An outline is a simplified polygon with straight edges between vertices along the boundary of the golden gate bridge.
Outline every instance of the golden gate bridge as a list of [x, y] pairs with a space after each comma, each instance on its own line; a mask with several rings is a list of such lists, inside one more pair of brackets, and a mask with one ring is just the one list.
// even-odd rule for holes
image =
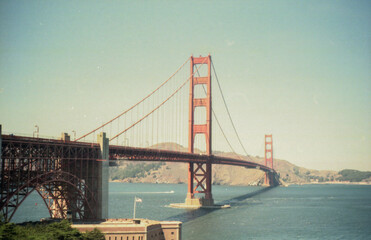
[[[175, 73], [158, 87], [130, 108], [94, 129], [75, 139], [64, 133], [59, 140], [47, 138], [18, 136], [11, 134], [0, 134], [1, 170], [0, 182], [1, 190], [0, 210], [6, 220], [10, 220], [18, 208], [31, 192], [37, 191], [45, 203], [52, 218], [67, 218], [67, 213], [71, 213], [73, 219], [108, 219], [108, 169], [110, 160], [179, 162], [188, 164], [188, 190], [184, 205], [193, 206], [214, 206], [212, 191], [212, 164], [230, 165], [258, 169], [265, 172], [264, 185], [275, 186], [279, 184], [278, 174], [273, 168], [273, 150], [272, 135], [265, 135], [265, 163], [261, 164], [252, 161], [244, 148], [229, 111], [210, 55], [203, 57], [191, 57], [178, 68]], [[246, 160], [236, 153], [234, 157], [224, 157], [213, 154], [212, 143], [221, 142], [221, 136], [232, 153], [236, 152], [222, 127], [217, 114], [212, 105], [212, 78], [216, 80], [227, 114], [235, 134], [235, 138], [247, 156]], [[163, 142], [170, 142], [188, 146], [188, 151], [181, 151], [180, 147], [170, 150], [158, 149]], [[212, 128], [212, 123], [217, 124], [219, 133]], [[187, 62], [190, 66], [190, 71], [186, 70]]]

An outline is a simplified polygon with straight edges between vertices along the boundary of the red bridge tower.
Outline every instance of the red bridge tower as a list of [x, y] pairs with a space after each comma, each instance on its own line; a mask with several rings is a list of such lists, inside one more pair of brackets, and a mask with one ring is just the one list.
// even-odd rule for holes
[[[273, 169], [273, 141], [272, 134], [268, 135], [265, 135], [265, 166], [267, 166]], [[271, 174], [267, 172], [265, 172], [265, 179], [264, 184], [267, 185], [273, 185], [273, 174]]]
[[[206, 155], [212, 155], [212, 133], [211, 129], [212, 123], [211, 115], [212, 111], [211, 86], [211, 56], [209, 55], [206, 57], [198, 57], [198, 58], [191, 56], [190, 61], [190, 81], [189, 104], [189, 138], [188, 149], [190, 153], [194, 153], [194, 142], [197, 134], [204, 134], [206, 141]], [[212, 190], [212, 167], [211, 160], [207, 160], [210, 162], [204, 163], [189, 163], [188, 174], [188, 191], [186, 201], [186, 205], [213, 205]], [[202, 107], [206, 108], [206, 124], [195, 124], [194, 120], [196, 107]], [[195, 98], [194, 92], [195, 86], [201, 84], [206, 85], [206, 98]], [[208, 69], [207, 76], [203, 76], [195, 77], [195, 66], [200, 64], [207, 64]], [[195, 193], [203, 193], [204, 197], [200, 199], [195, 197]]]

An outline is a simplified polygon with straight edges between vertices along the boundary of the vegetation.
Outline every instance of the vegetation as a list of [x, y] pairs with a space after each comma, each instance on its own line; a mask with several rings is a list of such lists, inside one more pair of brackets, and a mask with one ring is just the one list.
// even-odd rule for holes
[[150, 171], [159, 169], [165, 163], [146, 163], [132, 164], [133, 163], [129, 164], [124, 168], [120, 167], [111, 167], [110, 170], [110, 176], [112, 180], [119, 180], [127, 178], [132, 178], [139, 177], [137, 178], [145, 177]]
[[300, 176], [300, 173], [298, 167], [294, 166], [296, 167], [293, 167], [293, 171], [295, 175]]
[[347, 169], [341, 171], [338, 173], [342, 176], [337, 179], [340, 181], [345, 181], [356, 182], [360, 182], [371, 177], [371, 172], [369, 171], [362, 171]]
[[43, 240], [57, 239], [60, 240], [105, 240], [104, 234], [97, 229], [95, 229], [91, 232], [81, 233], [76, 229], [72, 228], [70, 224], [67, 220], [63, 220], [60, 222], [56, 222], [50, 224], [46, 223], [28, 224], [24, 226], [17, 225], [13, 223], [7, 223], [3, 221], [0, 222], [0, 239], [15, 240], [17, 239], [34, 240], [38, 239]]

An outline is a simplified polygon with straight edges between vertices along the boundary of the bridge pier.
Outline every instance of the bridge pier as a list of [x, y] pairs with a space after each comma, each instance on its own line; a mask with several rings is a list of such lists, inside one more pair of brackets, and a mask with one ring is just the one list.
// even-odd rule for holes
[[106, 136], [106, 133], [102, 132], [97, 136], [98, 143], [100, 146], [99, 159], [97, 159], [98, 163], [98, 167], [97, 200], [97, 217], [101, 219], [108, 219], [108, 202], [109, 180], [109, 140]]
[[[192, 206], [213, 206], [214, 204], [211, 191], [212, 187], [212, 175], [211, 173], [212, 167], [211, 163], [203, 164], [197, 164], [197, 168], [194, 172], [194, 163], [189, 163], [188, 182], [188, 189], [187, 196], [185, 200], [185, 205]], [[204, 193], [204, 197], [200, 198], [196, 198], [195, 193]], [[194, 186], [194, 179], [197, 183], [195, 188]], [[200, 188], [200, 191], [195, 189]]]

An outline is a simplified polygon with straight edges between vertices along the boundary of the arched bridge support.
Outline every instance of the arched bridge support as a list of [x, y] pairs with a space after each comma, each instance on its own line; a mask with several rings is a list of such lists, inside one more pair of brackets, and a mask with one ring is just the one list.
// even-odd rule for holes
[[29, 195], [32, 191], [36, 190], [43, 199], [47, 207], [52, 218], [67, 218], [67, 212], [71, 213], [73, 219], [90, 220], [103, 219], [108, 218], [108, 167], [109, 163], [108, 158], [109, 151], [108, 140], [103, 133], [98, 136], [98, 144], [84, 144], [71, 142], [68, 137], [64, 137], [60, 140], [45, 139], [39, 138], [20, 137], [11, 135], [1, 135], [1, 124], [0, 127], [0, 212], [7, 221], [11, 220], [18, 208]]

